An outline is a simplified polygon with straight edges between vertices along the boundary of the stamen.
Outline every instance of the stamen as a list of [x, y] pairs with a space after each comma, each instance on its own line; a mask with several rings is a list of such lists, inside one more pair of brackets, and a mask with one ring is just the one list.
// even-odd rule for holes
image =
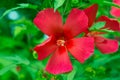
[[57, 40], [57, 45], [60, 46], [64, 46], [65, 45], [65, 41], [63, 40]]

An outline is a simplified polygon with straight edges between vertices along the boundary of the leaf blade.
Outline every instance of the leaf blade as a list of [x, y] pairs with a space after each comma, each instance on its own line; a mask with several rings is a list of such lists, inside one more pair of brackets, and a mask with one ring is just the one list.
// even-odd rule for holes
[[54, 0], [54, 9], [55, 11], [61, 6], [64, 4], [65, 0]]
[[94, 30], [99, 29], [105, 26], [106, 23], [104, 22], [98, 22], [94, 24], [88, 29], [90, 30]]

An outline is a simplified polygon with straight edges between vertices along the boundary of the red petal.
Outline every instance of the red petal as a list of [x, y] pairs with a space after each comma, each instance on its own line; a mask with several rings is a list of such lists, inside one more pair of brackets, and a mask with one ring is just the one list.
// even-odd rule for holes
[[49, 56], [51, 52], [52, 53], [57, 47], [55, 43], [54, 44], [54, 39], [55, 38], [51, 37], [49, 38], [44, 42], [41, 44], [36, 46], [34, 49], [38, 54], [38, 60], [42, 60], [48, 56], [48, 54]]
[[84, 11], [88, 17], [88, 26], [91, 27], [95, 20], [97, 11], [98, 9], [98, 5], [96, 4], [93, 5], [85, 9]]
[[62, 31], [62, 19], [60, 14], [58, 14], [60, 13], [56, 11], [55, 13], [54, 10], [55, 9], [51, 9], [50, 8], [43, 10], [38, 13], [34, 20], [35, 25], [44, 33], [48, 35], [56, 34], [57, 33], [61, 33]]
[[95, 38], [96, 46], [102, 53], [106, 54], [113, 53], [117, 51], [119, 46], [117, 40], [113, 40], [104, 38], [100, 36]]
[[[116, 17], [120, 17], [120, 8], [117, 8], [112, 6], [112, 8], [110, 12], [111, 14], [112, 15]], [[113, 0], [114, 3], [120, 5], [120, 0]]]
[[73, 37], [78, 35], [80, 33], [87, 29], [88, 25], [88, 19], [84, 12], [78, 9], [74, 8], [75, 9], [72, 9], [68, 17], [64, 26], [64, 30], [65, 36], [69, 38], [73, 38]]
[[82, 63], [92, 55], [94, 51], [94, 39], [93, 38], [85, 37], [81, 37], [83, 38], [72, 39], [68, 41], [67, 46], [67, 47], [70, 52], [78, 61]]
[[96, 21], [105, 21], [106, 23], [105, 27], [103, 28], [108, 28], [108, 29], [116, 31], [120, 31], [120, 29], [119, 22], [116, 20], [111, 19], [106, 16], [102, 16]]
[[120, 17], [120, 9], [115, 7], [112, 7], [111, 12], [110, 10], [111, 15], [116, 17]]
[[120, 5], [120, 0], [113, 0], [114, 3]]
[[72, 65], [69, 58], [67, 51], [65, 47], [59, 47], [55, 53], [53, 54], [46, 67], [46, 70], [51, 73], [54, 74], [59, 74], [71, 71], [72, 69]]

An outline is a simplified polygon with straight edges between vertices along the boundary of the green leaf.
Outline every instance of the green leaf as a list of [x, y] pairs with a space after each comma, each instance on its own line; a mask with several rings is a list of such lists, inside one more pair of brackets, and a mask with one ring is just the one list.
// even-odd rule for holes
[[90, 0], [91, 3], [96, 3], [102, 5], [100, 4], [107, 6], [105, 5], [109, 6], [113, 6], [119, 8], [120, 8], [120, 6], [119, 5], [109, 1], [103, 0]]
[[54, 0], [54, 8], [55, 12], [57, 8], [58, 9], [61, 5], [62, 6], [65, 1], [66, 0]]
[[68, 74], [67, 79], [68, 80], [74, 80], [75, 75], [77, 70], [76, 66], [73, 71]]
[[104, 0], [90, 0], [91, 3], [95, 3], [99, 4], [103, 3]]
[[38, 6], [32, 4], [26, 3], [21, 3], [23, 4], [18, 4], [20, 7], [33, 9], [37, 9]]
[[11, 61], [16, 64], [22, 64], [29, 65], [30, 63], [28, 59], [24, 57], [19, 55], [20, 56], [16, 55], [0, 55], [0, 58], [3, 59]]
[[7, 55], [3, 54], [5, 55], [1, 54], [0, 53], [0, 58], [1, 60], [0, 61], [4, 61], [5, 62], [1, 64], [5, 64], [4, 63], [8, 65], [4, 65], [5, 67], [1, 69], [0, 70], [0, 75], [2, 75], [8, 71], [16, 67], [18, 63], [19, 64], [22, 64], [29, 65], [30, 63], [28, 59], [24, 57], [19, 55], [20, 56], [16, 55]]
[[1, 19], [10, 12], [14, 10], [21, 9], [28, 8], [36, 10], [38, 6], [26, 3], [27, 4], [24, 3], [22, 4], [18, 4], [18, 6], [10, 9], [6, 10], [0, 18]]
[[79, 3], [79, 0], [72, 0], [72, 3], [75, 4]]
[[19, 35], [21, 33], [27, 29], [25, 27], [17, 26], [14, 28], [14, 33], [13, 31], [14, 35], [13, 33], [14, 37], [15, 37]]
[[120, 8], [120, 6], [112, 2], [107, 1], [103, 1], [103, 5], [107, 5], [112, 6], [119, 8]]
[[0, 70], [0, 75], [2, 75], [8, 71], [12, 68], [15, 68], [16, 66], [16, 64], [10, 64], [10, 65], [5, 67]]
[[100, 32], [105, 32], [116, 36], [120, 36], [120, 32], [111, 30], [106, 29], [103, 29], [99, 30], [94, 30]]
[[23, 57], [19, 56], [12, 56], [10, 57], [11, 56], [7, 57], [4, 59], [8, 59], [13, 61], [17, 63], [18, 64], [22, 64], [29, 65], [30, 64], [29, 60], [22, 56]]
[[100, 30], [103, 32], [111, 33], [115, 32], [112, 30], [104, 29]]
[[116, 55], [111, 57], [109, 56], [103, 56], [100, 58], [95, 60], [93, 64], [92, 65], [93, 67], [97, 67], [108, 63], [112, 61], [112, 60], [119, 59], [120, 57], [120, 55]]
[[99, 29], [105, 26], [105, 22], [98, 22], [94, 24], [88, 29], [90, 30], [94, 30]]
[[114, 31], [113, 34], [120, 37], [120, 32]]

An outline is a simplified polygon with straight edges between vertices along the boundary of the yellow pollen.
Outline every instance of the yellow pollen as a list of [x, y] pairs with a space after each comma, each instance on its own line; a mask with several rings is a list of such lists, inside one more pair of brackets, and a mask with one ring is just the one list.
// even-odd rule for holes
[[57, 40], [57, 45], [60, 46], [64, 46], [65, 45], [65, 41], [63, 40]]

